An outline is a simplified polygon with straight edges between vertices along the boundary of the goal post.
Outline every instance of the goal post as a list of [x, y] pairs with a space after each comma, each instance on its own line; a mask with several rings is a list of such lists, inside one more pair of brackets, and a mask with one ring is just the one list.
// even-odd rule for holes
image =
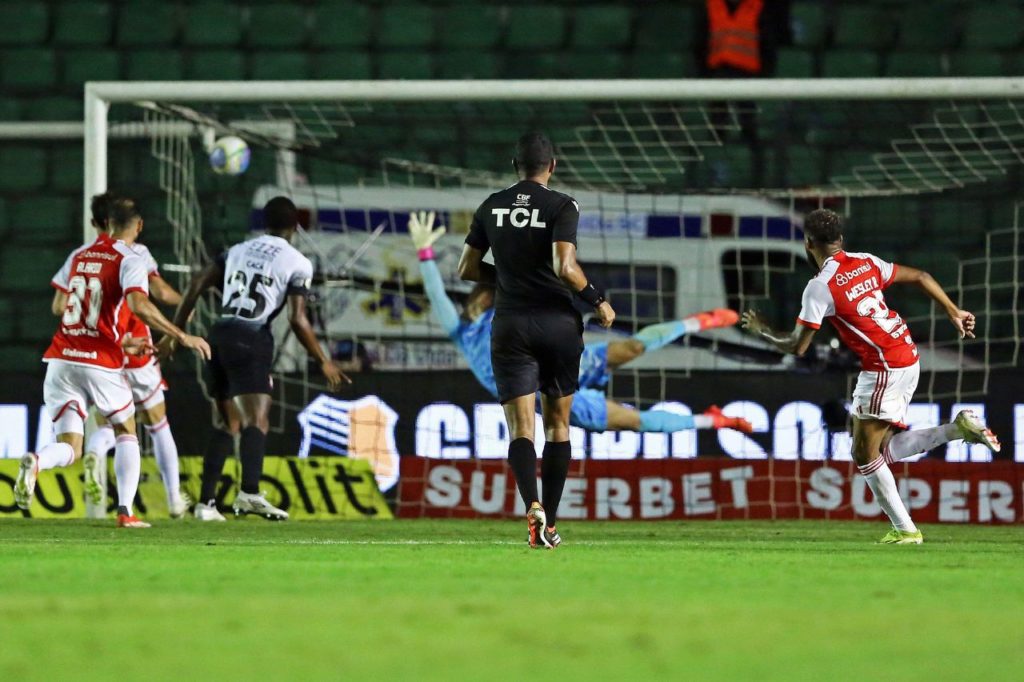
[[[165, 198], [164, 218], [174, 231], [174, 259], [179, 273], [197, 267], [211, 241], [204, 191], [248, 229], [254, 210], [275, 193], [291, 194], [310, 227], [297, 241], [318, 268], [316, 311], [324, 343], [373, 356], [368, 392], [392, 390], [395, 375], [467, 368], [430, 312], [416, 257], [403, 231], [411, 210], [435, 210], [450, 228], [437, 253], [446, 292], [460, 304], [469, 290], [454, 277], [452, 260], [476, 204], [510, 180], [511, 134], [533, 128], [550, 132], [559, 162], [555, 184], [581, 200], [581, 248], [622, 314], [615, 334], [588, 329], [588, 343], [626, 339], [644, 326], [712, 307], [774, 309], [789, 325], [806, 273], [800, 227], [804, 212], [825, 205], [852, 217], [851, 239], [883, 248], [881, 228], [892, 229], [892, 251], [903, 255], [934, 233], [941, 245], [920, 249], [921, 264], [942, 269], [942, 285], [982, 318], [983, 336], [967, 347], [952, 335], [933, 305], [898, 301], [922, 349], [924, 371], [917, 425], [939, 423], [954, 406], [983, 404], [993, 373], [1019, 363], [1022, 259], [1019, 183], [1024, 165], [1024, 78], [898, 78], [894, 79], [726, 80], [90, 82], [85, 87], [85, 215], [90, 197], [110, 186], [113, 131], [131, 125], [152, 143], [138, 162], [151, 187]], [[302, 429], [302, 448], [354, 455], [359, 409], [379, 422], [371, 454], [382, 489], [398, 478], [388, 454], [478, 460], [496, 457], [506, 436], [491, 404], [475, 397], [460, 405], [451, 395], [480, 390], [446, 378], [423, 386], [442, 391], [418, 412], [370, 408], [366, 402], [328, 399], [285, 331], [279, 334], [274, 430]], [[729, 411], [757, 422], [755, 436], [573, 431], [583, 469], [591, 459], [658, 460], [724, 453], [740, 459], [849, 459], [849, 442], [836, 424], [826, 425], [826, 399], [811, 395], [766, 409], [755, 400], [724, 397]], [[736, 328], [686, 337], [617, 370], [601, 391], [629, 408], [687, 412], [704, 408], [680, 394], [698, 372], [780, 372], [794, 367]], [[267, 167], [208, 189], [201, 138], [205, 130], [242, 136]], [[822, 344], [815, 361], [798, 366], [807, 373], [853, 366], [835, 345]], [[967, 448], [946, 453], [950, 462], [982, 460], [983, 453]], [[212, 320], [212, 305], [197, 315], [198, 328]], [[705, 385], [700, 401], [722, 394]]]

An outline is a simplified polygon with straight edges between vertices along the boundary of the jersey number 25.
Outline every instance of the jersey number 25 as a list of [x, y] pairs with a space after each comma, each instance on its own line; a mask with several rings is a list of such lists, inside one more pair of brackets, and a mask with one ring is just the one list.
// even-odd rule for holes
[[[245, 271], [236, 270], [229, 279], [229, 284], [234, 288], [226, 305], [227, 308], [232, 308], [235, 316], [245, 319], [256, 319], [263, 313], [267, 304], [266, 298], [258, 289], [258, 284], [269, 285], [273, 284], [273, 280], [264, 274], [254, 273], [248, 278]], [[251, 307], [247, 304], [251, 300]]]

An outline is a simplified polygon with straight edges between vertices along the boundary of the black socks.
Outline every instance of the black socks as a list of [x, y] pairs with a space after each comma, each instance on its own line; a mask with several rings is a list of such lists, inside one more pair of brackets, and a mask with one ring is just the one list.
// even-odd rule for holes
[[258, 494], [266, 445], [266, 435], [258, 427], [250, 426], [242, 429], [239, 447], [242, 469], [241, 484], [241, 491], [250, 494]]
[[555, 526], [558, 508], [567, 476], [571, 459], [571, 445], [569, 441], [562, 442], [547, 442], [544, 447], [542, 462], [543, 504], [546, 514], [548, 526]]
[[539, 502], [536, 474], [536, 467], [537, 457], [533, 441], [527, 438], [518, 438], [510, 442], [508, 454], [508, 461], [515, 477], [518, 489], [527, 509], [535, 502]]
[[228, 432], [215, 428], [209, 439], [207, 450], [204, 456], [200, 502], [205, 503], [216, 498], [217, 492], [221, 478], [224, 464], [227, 458], [234, 454], [234, 437]]

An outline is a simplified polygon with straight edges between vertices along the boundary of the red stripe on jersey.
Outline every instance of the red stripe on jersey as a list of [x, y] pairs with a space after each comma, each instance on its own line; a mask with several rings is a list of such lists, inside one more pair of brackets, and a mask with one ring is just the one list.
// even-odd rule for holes
[[803, 326], [816, 330], [820, 329], [821, 325], [810, 322], [797, 318], [797, 323]]

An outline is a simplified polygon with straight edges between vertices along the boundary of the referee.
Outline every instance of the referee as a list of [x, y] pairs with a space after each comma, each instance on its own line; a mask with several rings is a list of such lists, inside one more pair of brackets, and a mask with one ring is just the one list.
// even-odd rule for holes
[[[476, 210], [459, 264], [461, 279], [497, 286], [491, 346], [492, 362], [499, 398], [502, 403], [511, 439], [508, 457], [521, 496], [526, 506], [530, 547], [554, 548], [561, 542], [555, 527], [556, 515], [570, 463], [569, 418], [573, 395], [577, 389], [580, 357], [583, 348], [582, 319], [573, 305], [573, 292], [593, 308], [601, 325], [609, 328], [616, 314], [598, 290], [589, 282], [576, 261], [576, 242], [579, 207], [575, 199], [546, 187], [556, 165], [551, 142], [541, 133], [527, 133], [518, 139], [513, 164], [521, 181], [491, 196]], [[540, 390], [546, 442], [542, 460], [543, 506], [538, 495], [536, 476], [537, 456], [534, 441], [536, 391]], [[494, 265], [482, 261], [488, 250], [493, 250]]]

